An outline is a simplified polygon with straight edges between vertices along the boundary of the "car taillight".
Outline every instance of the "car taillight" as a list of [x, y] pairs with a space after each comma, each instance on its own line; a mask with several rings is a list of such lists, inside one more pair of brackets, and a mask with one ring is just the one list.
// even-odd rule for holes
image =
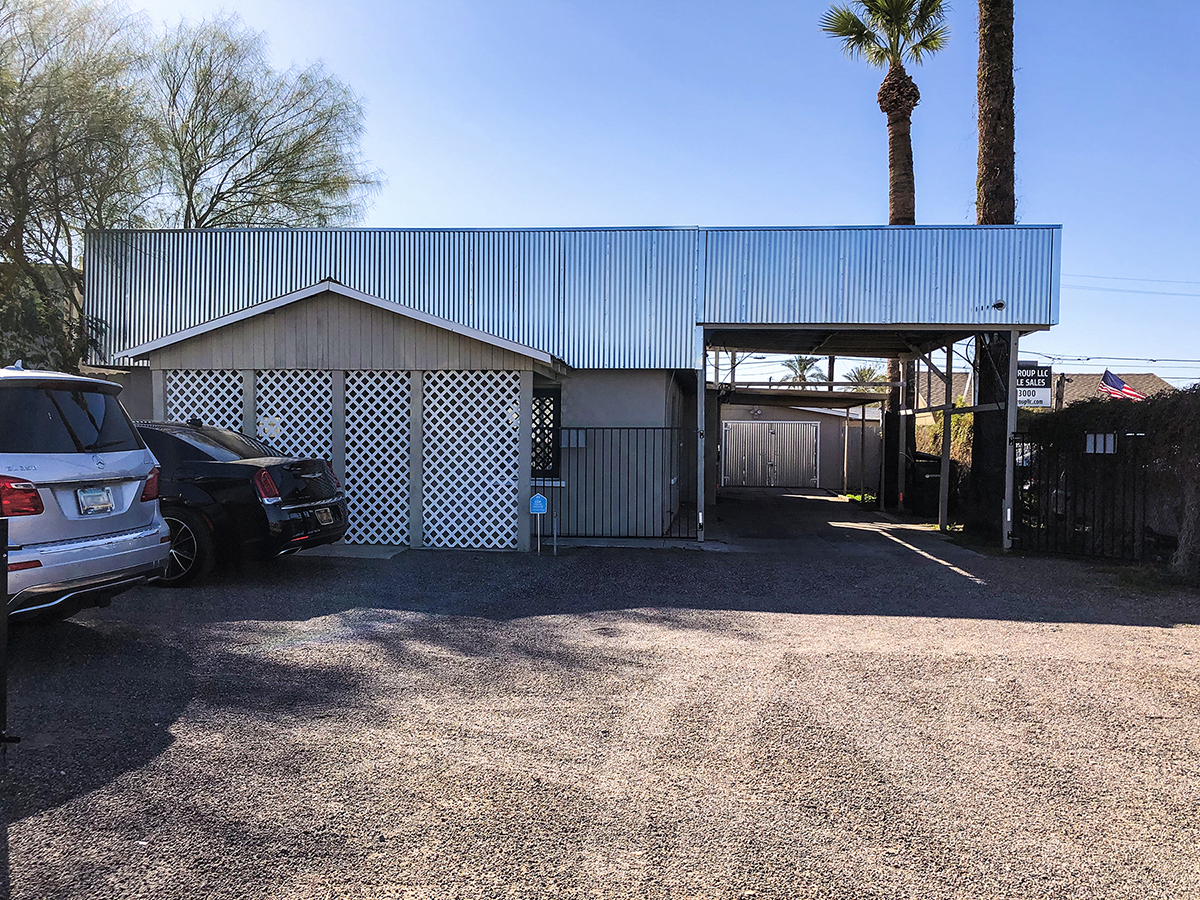
[[160, 471], [158, 466], [152, 468], [148, 475], [141, 495], [140, 500], [144, 502], [156, 500], [159, 496], [159, 477]]
[[11, 517], [41, 514], [44, 510], [43, 503], [36, 487], [33, 483], [21, 479], [0, 475], [0, 515]]
[[325, 460], [325, 464], [330, 477], [332, 479], [335, 489], [340, 489], [340, 482], [333, 469], [331, 463], [327, 460]]
[[253, 477], [254, 485], [261, 501], [268, 504], [279, 503], [281, 499], [278, 488], [269, 472], [263, 468], [258, 468]]

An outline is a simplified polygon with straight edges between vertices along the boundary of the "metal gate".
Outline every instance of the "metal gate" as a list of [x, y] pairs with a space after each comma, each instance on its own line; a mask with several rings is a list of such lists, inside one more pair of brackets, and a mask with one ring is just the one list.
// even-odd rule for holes
[[1146, 529], [1147, 461], [1142, 450], [1142, 434], [1081, 434], [1056, 446], [1040, 442], [1024, 434], [1015, 435], [1015, 488], [1012, 539], [1015, 550], [1079, 556], [1138, 560], [1143, 559]]
[[697, 430], [666, 427], [600, 427], [558, 428], [550, 424], [534, 431], [535, 446], [558, 445], [560, 454], [559, 477], [535, 481], [533, 488], [547, 496], [549, 507], [548, 531], [557, 523], [558, 534], [568, 537], [605, 537], [694, 538], [698, 536], [697, 489]]
[[726, 486], [771, 487], [816, 487], [818, 483], [818, 446], [819, 424], [814, 422], [725, 422], [723, 430], [722, 453], [722, 483]]

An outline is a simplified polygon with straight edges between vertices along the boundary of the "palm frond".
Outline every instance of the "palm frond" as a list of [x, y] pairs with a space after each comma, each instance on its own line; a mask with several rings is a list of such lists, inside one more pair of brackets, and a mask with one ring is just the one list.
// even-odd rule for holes
[[834, 6], [823, 15], [820, 21], [820, 28], [830, 35], [840, 39], [844, 53], [853, 58], [863, 57], [870, 65], [881, 67], [888, 63], [887, 47], [878, 34], [850, 8], [846, 6]]
[[931, 55], [945, 48], [949, 40], [949, 30], [947, 26], [941, 25], [932, 29], [917, 41], [908, 46], [906, 57], [916, 64], [920, 64], [924, 61], [924, 57]]
[[913, 36], [919, 40], [927, 34], [942, 25], [950, 8], [944, 0], [918, 0], [912, 13], [911, 20], [911, 31]]

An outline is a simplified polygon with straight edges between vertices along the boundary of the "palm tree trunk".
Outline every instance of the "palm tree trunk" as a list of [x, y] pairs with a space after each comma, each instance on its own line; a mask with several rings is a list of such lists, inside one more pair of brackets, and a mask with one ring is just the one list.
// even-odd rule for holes
[[978, 116], [977, 224], [1015, 224], [1015, 120], [1013, 58], [1013, 37], [1014, 25], [1013, 0], [979, 0], [979, 50], [977, 84]]
[[881, 86], [877, 98], [880, 108], [887, 116], [889, 144], [889, 225], [915, 225], [915, 185], [911, 136], [911, 113], [920, 101], [920, 92], [901, 64], [892, 64]]
[[915, 186], [911, 137], [911, 113], [897, 111], [888, 115], [889, 159], [889, 225], [915, 225]]

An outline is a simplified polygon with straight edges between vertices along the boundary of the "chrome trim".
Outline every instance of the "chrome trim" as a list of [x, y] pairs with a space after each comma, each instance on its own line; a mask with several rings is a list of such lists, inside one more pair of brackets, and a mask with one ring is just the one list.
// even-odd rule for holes
[[23, 607], [11, 610], [10, 615], [21, 615], [58, 606], [72, 598], [91, 593], [98, 593], [115, 588], [127, 589], [149, 581], [149, 576], [143, 575], [107, 584], [102, 584], [97, 586], [79, 589], [68, 593], [49, 603], [31, 607]]
[[343, 501], [344, 495], [340, 492], [333, 497], [324, 500], [312, 501], [289, 505], [281, 505], [280, 509], [289, 511], [337, 505]]
[[88, 547], [111, 544], [158, 534], [159, 529], [158, 525], [153, 524], [149, 526], [124, 532], [114, 533], [91, 538], [84, 538], [62, 542], [47, 542], [40, 544], [27, 544], [22, 547], [26, 550], [34, 550], [43, 554], [67, 552]]

